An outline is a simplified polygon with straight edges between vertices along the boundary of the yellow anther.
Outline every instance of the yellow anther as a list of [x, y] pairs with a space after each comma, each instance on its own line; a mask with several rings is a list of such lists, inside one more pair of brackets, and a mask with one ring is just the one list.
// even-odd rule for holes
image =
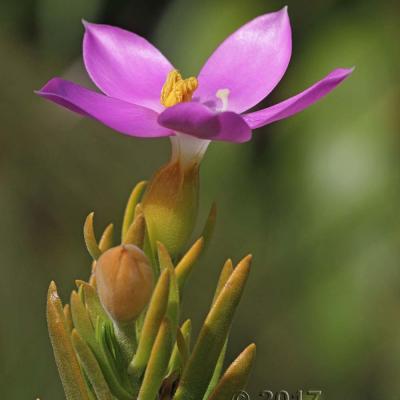
[[198, 88], [198, 83], [197, 78], [191, 77], [183, 80], [181, 74], [176, 70], [172, 70], [168, 75], [165, 83], [163, 86], [161, 94], [161, 104], [166, 107], [170, 107], [181, 102], [187, 102], [191, 100], [194, 92]]

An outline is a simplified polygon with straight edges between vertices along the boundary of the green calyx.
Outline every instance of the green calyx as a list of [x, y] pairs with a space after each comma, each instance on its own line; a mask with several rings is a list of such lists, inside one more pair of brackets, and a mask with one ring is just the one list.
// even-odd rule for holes
[[194, 163], [184, 166], [179, 159], [172, 161], [159, 169], [155, 174], [149, 184], [144, 195], [142, 205], [148, 231], [149, 242], [153, 251], [156, 251], [157, 242], [161, 242], [165, 245], [174, 260], [179, 255], [186, 244], [193, 231], [196, 222], [198, 211], [199, 183], [199, 163]]

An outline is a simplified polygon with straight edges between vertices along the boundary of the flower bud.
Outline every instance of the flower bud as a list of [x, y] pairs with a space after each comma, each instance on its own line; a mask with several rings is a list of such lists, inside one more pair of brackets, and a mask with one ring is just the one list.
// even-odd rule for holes
[[146, 256], [141, 249], [133, 245], [122, 245], [110, 249], [103, 253], [97, 261], [96, 266], [96, 278], [98, 295], [103, 306], [112, 319], [119, 324], [129, 323], [136, 319], [149, 301], [153, 290], [153, 273], [149, 262]]

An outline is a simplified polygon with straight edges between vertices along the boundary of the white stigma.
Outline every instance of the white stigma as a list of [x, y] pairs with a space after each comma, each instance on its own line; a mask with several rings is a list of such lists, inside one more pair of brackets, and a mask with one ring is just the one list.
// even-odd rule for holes
[[222, 112], [227, 111], [228, 107], [228, 99], [230, 94], [230, 90], [226, 88], [224, 89], [219, 89], [216, 93], [216, 97], [217, 97], [221, 100], [222, 104], [221, 108], [217, 111]]

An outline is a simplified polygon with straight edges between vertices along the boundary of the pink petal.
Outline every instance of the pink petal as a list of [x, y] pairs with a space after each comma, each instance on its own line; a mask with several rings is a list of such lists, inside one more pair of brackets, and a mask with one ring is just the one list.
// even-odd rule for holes
[[252, 129], [254, 129], [291, 116], [303, 110], [311, 105], [330, 92], [352, 73], [353, 69], [336, 69], [330, 73], [324, 78], [309, 88], [295, 96], [277, 104], [261, 110], [243, 115], [244, 119]]
[[158, 114], [154, 111], [144, 107], [109, 97], [92, 91], [74, 83], [60, 78], [52, 78], [37, 94], [69, 109], [80, 114], [94, 118], [115, 130], [127, 135], [141, 137], [153, 137], [172, 136], [172, 132], [160, 126], [157, 122]]
[[214, 100], [216, 92], [220, 89], [230, 89], [228, 109], [239, 113], [247, 110], [258, 103], [271, 92], [281, 79], [287, 68], [291, 54], [291, 29], [286, 7], [280, 11], [263, 15], [251, 21], [243, 26], [224, 41], [211, 56], [203, 67], [199, 75], [199, 87], [195, 94], [203, 102]]
[[160, 103], [160, 96], [162, 87], [169, 72], [174, 69], [170, 62], [163, 56], [161, 52], [146, 40], [140, 36], [125, 30], [115, 27], [84, 22], [86, 29], [83, 42], [83, 55], [86, 68], [93, 82], [106, 94], [110, 96], [159, 111], [163, 109]]
[[172, 107], [168, 108], [159, 115], [158, 122], [163, 126], [169, 129], [191, 135], [203, 139], [226, 141], [239, 143], [247, 141], [251, 139], [251, 130], [241, 116], [233, 112], [228, 112], [216, 113], [206, 106], [200, 103], [192, 102], [180, 103]]

